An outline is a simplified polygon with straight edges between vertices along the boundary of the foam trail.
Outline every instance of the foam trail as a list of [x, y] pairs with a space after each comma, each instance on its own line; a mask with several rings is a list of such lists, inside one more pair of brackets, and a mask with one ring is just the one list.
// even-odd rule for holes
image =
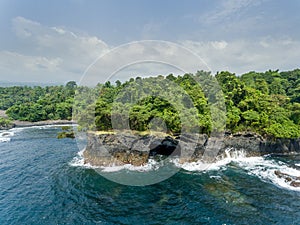
[[[228, 168], [227, 165], [233, 162], [238, 166], [246, 171], [250, 175], [259, 177], [262, 181], [271, 183], [279, 187], [287, 189], [292, 190], [300, 191], [300, 188], [290, 186], [290, 182], [288, 182], [283, 178], [279, 178], [275, 173], [276, 170], [294, 177], [300, 177], [300, 171], [294, 168], [289, 167], [286, 163], [280, 162], [270, 159], [263, 157], [246, 157], [244, 151], [237, 151], [233, 149], [227, 149], [224, 156], [220, 159], [213, 163], [206, 163], [201, 161], [180, 163], [178, 158], [169, 161], [178, 167], [191, 172], [195, 171], [199, 171], [204, 173], [211, 170], [223, 170]], [[141, 166], [134, 166], [130, 164], [126, 164], [121, 166], [117, 165], [113, 165], [100, 167], [93, 166], [89, 164], [85, 164], [83, 156], [84, 149], [83, 151], [78, 152], [76, 157], [69, 163], [70, 166], [81, 167], [95, 169], [99, 169], [103, 172], [116, 172], [122, 170], [128, 170], [132, 171], [145, 172], [158, 169], [164, 165], [164, 161], [159, 162], [152, 159], [145, 165]]]
[[0, 132], [0, 143], [5, 142], [9, 142], [11, 141], [11, 137], [14, 136], [15, 133], [11, 131], [4, 131]]
[[71, 162], [69, 162], [69, 165], [75, 167], [85, 167], [86, 164], [84, 163], [83, 152], [86, 150], [84, 149], [80, 151], [79, 151], [75, 157], [73, 158]]
[[83, 153], [85, 149], [82, 150], [77, 153], [77, 154], [69, 164], [70, 166], [77, 167], [81, 167], [91, 169], [95, 169], [99, 170], [99, 168], [101, 172], [115, 172], [123, 170], [128, 170], [132, 171], [145, 172], [159, 169], [160, 166], [162, 166], [162, 162], [158, 162], [152, 159], [149, 159], [148, 163], [144, 165], [140, 166], [135, 166], [130, 164], [120, 165], [114, 165], [114, 164], [107, 166], [94, 166], [88, 163], [86, 163], [84, 162]]
[[[246, 157], [244, 151], [237, 151], [233, 149], [227, 149], [225, 152], [225, 157], [222, 158], [214, 163], [208, 164], [200, 161], [187, 163], [179, 163], [178, 161], [174, 161], [175, 165], [185, 170], [190, 171], [198, 171], [205, 172], [210, 170], [214, 170], [227, 169], [227, 165], [233, 162], [246, 171], [249, 175], [253, 175], [259, 177], [262, 181], [271, 183], [279, 187], [287, 189], [292, 190], [300, 191], [300, 188], [295, 187], [291, 186], [289, 181], [282, 177], [278, 177], [275, 173], [275, 171], [279, 171], [285, 174], [287, 174], [293, 177], [300, 177], [300, 171], [296, 169], [291, 167], [285, 163], [264, 157]], [[297, 165], [295, 166], [300, 166], [299, 162]]]
[[230, 148], [225, 150], [225, 156], [212, 163], [204, 162], [201, 160], [199, 160], [195, 162], [191, 162], [179, 163], [179, 160], [175, 160], [173, 161], [176, 166], [188, 171], [201, 171], [203, 172], [211, 170], [218, 170], [224, 167], [233, 161], [242, 159], [246, 158], [245, 156], [245, 152], [243, 151], [237, 151]]
[[0, 139], [0, 143], [6, 142], [10, 142], [11, 140], [11, 138], [5, 138], [1, 137]]
[[10, 129], [11, 130], [9, 131], [18, 132], [29, 129], [47, 129], [53, 127], [61, 127], [65, 126], [74, 127], [72, 128], [77, 127], [77, 124], [51, 124], [47, 125], [36, 125], [32, 126], [18, 127]]
[[292, 183], [286, 180], [286, 179], [282, 177], [283, 178], [278, 177], [275, 173], [275, 171], [279, 171], [285, 174], [287, 174], [294, 177], [300, 177], [300, 171], [296, 169], [290, 167], [286, 164], [282, 162], [277, 162], [274, 160], [255, 157], [254, 159], [249, 158], [249, 160], [244, 160], [238, 161], [238, 163], [242, 168], [246, 169], [248, 174], [250, 175], [254, 175], [258, 177], [262, 180], [266, 182], [270, 182], [278, 186], [286, 189], [300, 191], [300, 188], [294, 187], [289, 184]]
[[100, 168], [102, 172], [116, 172], [122, 170], [136, 171], [141, 172], [145, 172], [160, 169], [158, 168], [162, 165], [160, 163], [152, 159], [150, 159], [147, 164], [140, 166], [134, 166], [130, 164], [126, 164], [121, 166], [115, 166], [115, 165], [103, 167], [97, 167]]

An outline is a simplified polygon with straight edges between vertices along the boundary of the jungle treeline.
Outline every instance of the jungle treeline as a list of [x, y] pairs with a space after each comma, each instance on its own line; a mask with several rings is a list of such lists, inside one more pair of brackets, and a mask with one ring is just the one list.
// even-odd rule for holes
[[219, 72], [215, 75], [201, 70], [193, 74], [159, 76], [143, 78], [136, 77], [122, 83], [118, 79], [114, 84], [108, 81], [103, 84], [99, 84], [94, 88], [79, 86], [73, 81], [68, 82], [65, 86], [39, 87], [10, 87], [0, 88], [0, 109], [6, 110], [8, 116], [13, 119], [32, 121], [64, 119], [72, 119], [72, 114], [82, 129], [108, 130], [128, 128], [139, 131], [147, 131], [153, 126], [157, 129], [172, 133], [179, 133], [183, 130], [190, 131], [196, 131], [209, 134], [216, 131], [227, 130], [234, 133], [241, 131], [252, 131], [264, 135], [288, 138], [300, 137], [300, 69], [289, 71], [270, 70], [265, 72], [251, 72], [238, 76], [227, 71]]

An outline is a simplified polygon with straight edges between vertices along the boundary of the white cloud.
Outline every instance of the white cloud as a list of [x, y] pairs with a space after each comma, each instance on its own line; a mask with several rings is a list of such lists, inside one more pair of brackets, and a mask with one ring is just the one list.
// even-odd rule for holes
[[[112, 50], [113, 54], [108, 54], [97, 63], [90, 71], [98, 80], [94, 82], [103, 82], [114, 72], [125, 65], [144, 60], [162, 62], [156, 63], [137, 64], [125, 68], [119, 75], [123, 81], [132, 76], [164, 74], [175, 71], [177, 75], [180, 68], [190, 73], [198, 70], [211, 68], [213, 72], [227, 70], [240, 74], [253, 70], [260, 71], [271, 69], [277, 69], [284, 70], [299, 67], [300, 51], [300, 41], [288, 37], [276, 38], [268, 36], [251, 40], [238, 40], [231, 41], [225, 40], [197, 41], [185, 40], [177, 42], [200, 56], [205, 63], [198, 59], [190, 59], [188, 52], [175, 45], [165, 42], [158, 43], [144, 42], [126, 45], [116, 49], [112, 49], [104, 42], [97, 37], [75, 33], [63, 27], [49, 27], [22, 17], [18, 17], [13, 20], [13, 26], [15, 33], [20, 40], [18, 52], [10, 51], [0, 51], [0, 80], [18, 81], [65, 82], [69, 80], [79, 81], [86, 68], [99, 56]], [[245, 3], [235, 7], [227, 6], [228, 12], [251, 3], [250, 1], [242, 1]]]
[[41, 26], [40, 24], [34, 21], [29, 20], [22, 17], [17, 17], [12, 20], [13, 25], [13, 29], [18, 37], [23, 38], [27, 38], [32, 36], [34, 31], [38, 31], [37, 30], [36, 28], [40, 28]]
[[220, 6], [215, 10], [213, 10], [205, 14], [200, 18], [200, 22], [203, 22], [207, 24], [212, 24], [223, 21], [229, 17], [237, 13], [238, 13], [242, 12], [240, 11], [249, 7], [259, 5], [264, 0], [222, 0]]
[[[239, 40], [228, 42], [214, 42], [216, 41], [209, 42], [183, 41], [180, 43], [192, 50], [202, 58], [214, 72], [224, 70], [228, 70], [240, 74], [253, 70], [260, 71], [265, 71], [269, 69], [274, 69], [287, 70], [299, 67], [300, 51], [300, 40], [293, 40], [289, 38], [274, 39], [269, 37], [266, 37], [259, 40]], [[223, 49], [215, 46], [227, 46]]]
[[135, 42], [120, 46], [110, 52], [99, 60], [90, 68], [82, 82], [87, 85], [92, 85], [99, 82], [104, 83], [108, 78], [112, 81], [118, 79], [123, 81], [134, 76], [139, 76], [143, 77], [151, 75], [157, 75], [159, 74], [166, 75], [170, 73], [181, 74], [188, 72], [195, 72], [198, 70], [209, 70], [206, 64], [202, 62], [200, 58], [194, 55], [191, 51], [180, 45], [163, 41], [153, 41], [149, 40], [147, 41]]
[[[8, 81], [39, 81], [56, 82], [57, 77], [62, 73], [66, 74], [65, 70], [64, 72], [60, 67], [62, 60], [59, 58], [49, 58], [41, 56], [30, 56], [21, 54], [14, 52], [4, 51], [0, 51], [0, 69], [1, 77], [0, 75], [1, 80]], [[68, 73], [68, 77], [73, 75]]]
[[87, 66], [93, 62], [99, 55], [103, 54], [109, 50], [108, 45], [97, 37], [79, 34], [76, 34], [62, 27], [51, 27], [45, 26], [37, 22], [26, 19], [22, 17], [15, 17], [12, 21], [14, 31], [20, 42], [19, 52], [5, 51], [0, 52], [0, 56], [1, 60], [0, 65], [0, 80], [6, 79], [3, 74], [19, 74], [19, 79], [33, 81], [37, 80], [46, 81], [50, 80], [65, 81], [69, 79], [79, 80]]
[[226, 48], [226, 46], [229, 44], [225, 41], [213, 41], [215, 42], [211, 42], [212, 46], [216, 49], [220, 49], [219, 50]]

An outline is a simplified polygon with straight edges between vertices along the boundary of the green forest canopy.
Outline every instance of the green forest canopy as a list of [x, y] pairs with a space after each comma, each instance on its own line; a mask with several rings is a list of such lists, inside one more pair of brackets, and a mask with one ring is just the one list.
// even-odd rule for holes
[[[112, 111], [114, 119], [128, 117], [130, 128], [134, 130], [143, 131], [149, 129], [149, 124], [153, 118], [160, 118], [165, 123], [168, 132], [177, 133], [182, 129], [193, 130], [200, 130], [200, 132], [209, 134], [215, 130], [222, 129], [225, 124], [226, 129], [235, 132], [247, 130], [270, 136], [287, 138], [300, 137], [300, 69], [282, 72], [270, 70], [265, 72], [251, 72], [238, 76], [226, 71], [220, 72], [213, 76], [208, 72], [200, 71], [194, 74], [187, 74], [180, 76], [173, 75], [144, 78], [133, 78], [123, 83], [119, 81], [112, 83], [99, 84], [93, 89], [76, 85], [73, 81], [64, 86], [40, 87], [12, 87], [0, 88], [0, 109], [7, 110], [7, 114], [13, 119], [33, 121], [52, 119], [71, 119], [73, 105], [75, 110], [76, 119], [83, 128], [88, 125], [90, 129], [103, 130], [110, 130], [123, 122], [118, 120], [114, 125], [111, 121]], [[93, 102], [89, 98], [79, 97], [74, 99], [75, 91], [97, 96], [97, 100]], [[215, 110], [219, 110], [218, 114], [222, 118], [226, 118], [224, 125], [219, 121], [215, 121], [211, 118]], [[213, 77], [217, 79], [223, 94], [212, 84]], [[224, 111], [218, 101], [221, 93], [225, 102]], [[95, 118], [91, 118], [84, 113], [93, 108]], [[205, 89], [216, 90], [212, 93], [205, 91]], [[143, 95], [139, 89], [141, 85], [143, 86]], [[85, 124], [89, 121], [96, 121], [94, 123]], [[222, 117], [222, 113], [226, 113], [226, 117]], [[132, 100], [135, 104], [129, 104]], [[176, 85], [181, 88], [174, 88]], [[187, 124], [184, 120], [188, 120]]]

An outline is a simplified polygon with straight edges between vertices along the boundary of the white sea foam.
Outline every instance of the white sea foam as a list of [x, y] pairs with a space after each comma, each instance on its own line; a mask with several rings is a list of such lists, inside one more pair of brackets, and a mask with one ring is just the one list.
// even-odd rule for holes
[[243, 168], [248, 171], [249, 176], [250, 175], [254, 175], [258, 177], [262, 180], [268, 182], [270, 182], [280, 187], [286, 188], [287, 189], [300, 191], [300, 188], [290, 186], [290, 182], [286, 181], [286, 179], [282, 177], [282, 178], [278, 177], [275, 173], [275, 171], [279, 171], [285, 174], [287, 174], [294, 177], [300, 177], [300, 171], [296, 169], [290, 167], [286, 164], [282, 162], [278, 162], [274, 160], [270, 159], [266, 159], [262, 157], [254, 157], [238, 161], [238, 164]]
[[8, 130], [0, 131], [0, 143], [3, 142], [9, 142], [11, 141], [11, 137], [16, 136], [14, 135], [28, 129], [47, 129], [53, 127], [70, 126], [77, 126], [73, 124], [72, 125], [68, 124], [56, 124], [54, 125], [47, 125], [37, 126], [21, 127], [13, 128]]
[[156, 161], [152, 159], [150, 159], [147, 163], [147, 164], [139, 166], [135, 166], [130, 164], [121, 165], [121, 166], [112, 165], [104, 167], [97, 167], [101, 169], [101, 172], [114, 172], [122, 170], [136, 171], [141, 172], [145, 172], [159, 169], [159, 168], [161, 165], [161, 163]]
[[159, 169], [160, 166], [162, 166], [162, 162], [158, 162], [152, 159], [149, 159], [148, 163], [144, 165], [139, 166], [135, 166], [130, 164], [120, 165], [114, 165], [114, 164], [106, 166], [94, 166], [88, 163], [86, 163], [84, 162], [83, 153], [85, 149], [84, 149], [77, 153], [77, 154], [69, 164], [70, 166], [87, 168], [92, 169], [96, 169], [102, 172], [116, 172], [122, 170], [128, 170], [133, 171], [146, 172], [151, 170], [155, 170]]
[[85, 167], [84, 159], [83, 156], [83, 152], [86, 150], [84, 149], [80, 151], [79, 151], [75, 157], [73, 158], [71, 162], [69, 162], [70, 167], [71, 166], [78, 167]]
[[173, 161], [176, 166], [188, 171], [201, 171], [203, 172], [211, 170], [219, 170], [223, 168], [227, 168], [225, 166], [231, 162], [236, 160], [240, 160], [246, 158], [245, 156], [245, 152], [243, 151], [237, 151], [232, 149], [229, 149], [225, 150], [225, 156], [219, 159], [214, 162], [210, 163], [199, 160], [195, 162], [191, 162], [179, 163], [179, 159], [178, 161], [177, 159]]
[[0, 133], [0, 137], [9, 137], [14, 136], [14, 132], [8, 131], [3, 131]]
[[5, 138], [1, 137], [0, 139], [0, 143], [5, 142], [10, 142], [11, 140], [11, 138]]
[[[233, 162], [238, 166], [245, 170], [249, 175], [259, 177], [262, 181], [272, 183], [279, 187], [287, 189], [300, 191], [300, 188], [293, 187], [283, 178], [279, 178], [275, 173], [276, 170], [289, 175], [296, 177], [300, 177], [300, 171], [294, 168], [290, 167], [285, 163], [264, 157], [245, 157], [245, 151], [238, 151], [231, 149], [227, 149], [223, 158], [212, 163], [205, 163], [201, 161], [180, 163], [179, 158], [170, 160], [174, 165], [187, 171], [191, 172], [196, 171], [200, 171], [204, 173], [208, 171], [215, 170], [225, 170], [229, 167], [226, 166], [232, 162]], [[134, 166], [130, 164], [126, 164], [121, 166], [117, 165], [113, 165], [100, 167], [96, 167], [89, 164], [85, 164], [83, 156], [84, 149], [77, 154], [77, 155], [70, 163], [71, 166], [76, 166], [95, 169], [99, 170], [99, 168], [101, 172], [116, 172], [121, 170], [125, 170], [145, 172], [152, 170], [156, 170], [165, 164], [163, 160], [159, 162], [152, 159], [151, 158], [147, 164], [140, 166]], [[219, 179], [215, 176], [211, 176], [212, 179]]]
[[14, 136], [14, 132], [10, 131], [1, 131], [0, 134], [0, 143], [3, 142], [9, 142], [11, 141], [11, 137]]
[[18, 132], [29, 129], [47, 129], [53, 127], [61, 127], [65, 126], [76, 127], [79, 125], [75, 124], [51, 124], [49, 125], [38, 125], [23, 127], [18, 127], [10, 129], [10, 131]]
[[[276, 175], [274, 171], [279, 171], [285, 174], [295, 177], [300, 177], [300, 170], [293, 168], [283, 162], [277, 161], [264, 157], [245, 157], [245, 153], [242, 151], [236, 151], [232, 149], [227, 149], [225, 152], [225, 157], [215, 162], [210, 164], [204, 163], [200, 161], [180, 164], [177, 160], [174, 162], [176, 166], [180, 167], [185, 170], [190, 171], [200, 171], [205, 173], [210, 170], [215, 170], [228, 169], [227, 165], [233, 162], [246, 171], [249, 175], [253, 175], [259, 177], [263, 181], [272, 183], [279, 187], [292, 190], [300, 191], [300, 188], [295, 187], [291, 186], [289, 182], [283, 177], [281, 178]], [[300, 164], [296, 164], [296, 166], [300, 166]]]

